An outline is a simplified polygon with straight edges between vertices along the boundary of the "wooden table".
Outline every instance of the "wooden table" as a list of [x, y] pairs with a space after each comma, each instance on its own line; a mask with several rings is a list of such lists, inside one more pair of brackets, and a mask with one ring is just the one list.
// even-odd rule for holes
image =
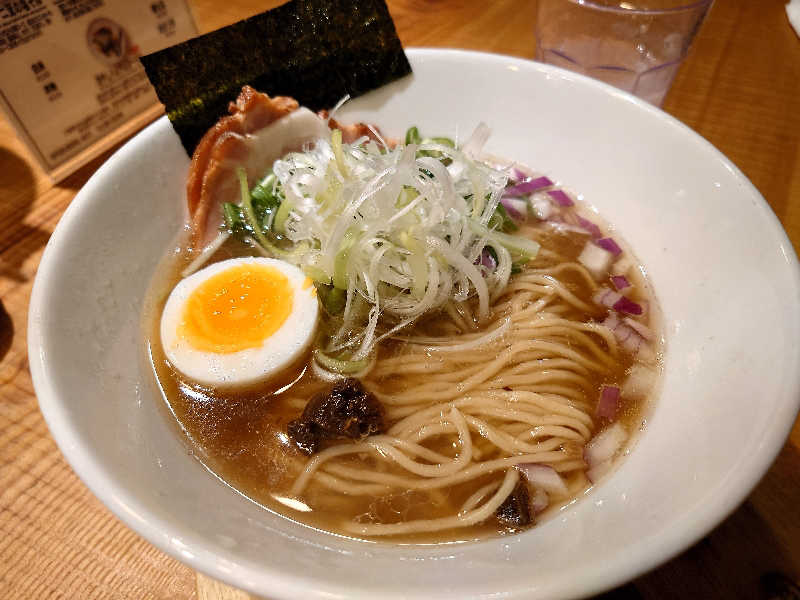
[[[56, 186], [45, 177], [5, 121], [0, 121], [0, 296], [4, 310], [0, 311], [0, 599], [74, 598], [79, 599], [248, 599], [247, 595], [209, 579], [161, 553], [115, 519], [84, 487], [63, 459], [38, 412], [26, 356], [27, 307], [33, 279], [45, 243], [71, 199], [107, 156], [99, 158]], [[664, 109], [699, 132], [736, 163], [764, 195], [788, 232], [796, 250], [800, 250], [800, 41], [789, 26], [781, 0], [717, 0], [665, 103]], [[603, 597], [619, 599], [758, 598], [800, 598], [796, 585], [800, 578], [800, 420], [777, 460], [747, 501], [710, 535], [670, 563]], [[463, 47], [526, 57], [534, 55], [534, 2], [523, 0], [389, 0], [390, 9], [404, 45]], [[252, 0], [194, 0], [191, 4], [200, 30], [205, 32], [262, 11], [277, 3]]]

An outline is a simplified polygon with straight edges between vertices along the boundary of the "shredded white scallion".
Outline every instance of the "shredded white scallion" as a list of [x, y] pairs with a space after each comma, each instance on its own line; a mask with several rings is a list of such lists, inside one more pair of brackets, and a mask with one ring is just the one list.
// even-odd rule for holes
[[[318, 276], [314, 279], [330, 280], [347, 294], [341, 328], [332, 338], [327, 351], [358, 343], [352, 360], [364, 360], [377, 342], [453, 299], [462, 301], [475, 294], [478, 299], [478, 317], [482, 320], [488, 316], [490, 300], [500, 294], [507, 285], [511, 270], [511, 256], [504, 240], [486, 229], [507, 182], [507, 174], [478, 160], [490, 130], [482, 123], [461, 151], [441, 143], [427, 142], [392, 147], [361, 139], [352, 144], [341, 143], [341, 134], [318, 140], [308, 151], [288, 154], [272, 167], [292, 208], [283, 226], [286, 238], [296, 245], [306, 245], [306, 252], [291, 254], [289, 260]], [[499, 267], [489, 274], [477, 262], [485, 245], [495, 246]], [[380, 335], [379, 316], [389, 315], [389, 331]]]

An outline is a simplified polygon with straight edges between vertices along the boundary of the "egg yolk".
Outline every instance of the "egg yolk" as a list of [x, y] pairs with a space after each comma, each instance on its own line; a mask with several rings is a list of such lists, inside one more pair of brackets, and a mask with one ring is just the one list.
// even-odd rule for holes
[[293, 292], [287, 277], [276, 268], [262, 265], [244, 264], [230, 268], [211, 277], [198, 286], [191, 294], [185, 303], [179, 335], [196, 349], [216, 353], [231, 353], [259, 346], [282, 326], [291, 312], [293, 299]]

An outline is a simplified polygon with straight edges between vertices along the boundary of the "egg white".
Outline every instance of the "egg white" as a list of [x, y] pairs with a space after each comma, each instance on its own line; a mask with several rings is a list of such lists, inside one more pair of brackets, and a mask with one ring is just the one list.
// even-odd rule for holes
[[[206, 267], [179, 282], [170, 294], [163, 311], [160, 326], [161, 341], [166, 357], [177, 370], [190, 379], [200, 384], [216, 387], [245, 387], [271, 378], [300, 358], [313, 338], [317, 323], [319, 309], [315, 287], [308, 284], [306, 275], [296, 267], [280, 260], [257, 257], [247, 257], [225, 260]], [[293, 293], [291, 311], [279, 329], [263, 341], [260, 346], [230, 353], [217, 353], [197, 349], [179, 335], [185, 304], [192, 293], [208, 279], [219, 273], [242, 264], [255, 264], [275, 268], [286, 277]]]

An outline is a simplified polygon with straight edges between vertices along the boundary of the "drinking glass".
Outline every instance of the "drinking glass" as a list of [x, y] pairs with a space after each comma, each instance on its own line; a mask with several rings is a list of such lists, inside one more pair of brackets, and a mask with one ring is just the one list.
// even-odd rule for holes
[[558, 66], [599, 79], [631, 93], [659, 107], [713, 0], [539, 0], [536, 20], [537, 60]]

